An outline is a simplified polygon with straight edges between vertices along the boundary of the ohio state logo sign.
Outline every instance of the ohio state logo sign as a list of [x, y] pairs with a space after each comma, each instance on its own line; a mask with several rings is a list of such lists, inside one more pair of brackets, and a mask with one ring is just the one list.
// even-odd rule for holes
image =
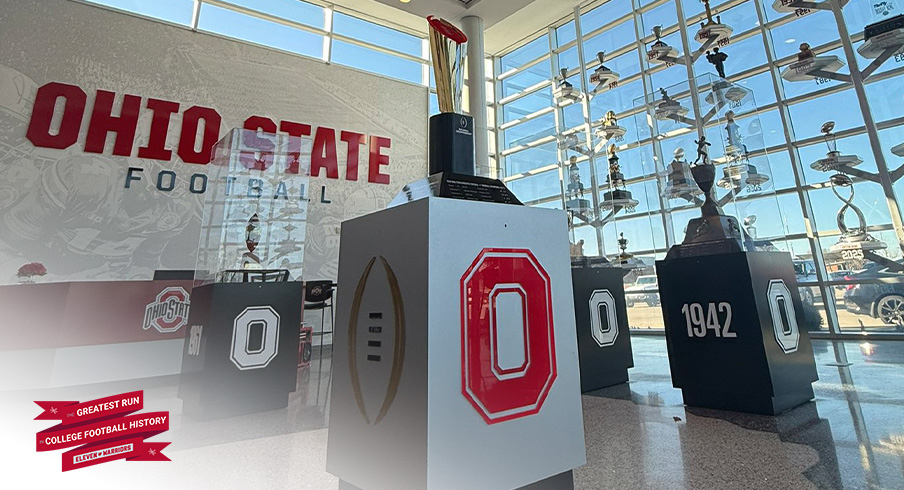
[[156, 296], [156, 300], [146, 306], [143, 327], [146, 331], [152, 327], [162, 333], [169, 333], [176, 332], [187, 323], [190, 305], [190, 296], [182, 287], [172, 286], [164, 289]]
[[[538, 413], [557, 377], [550, 277], [528, 249], [484, 248], [461, 278], [462, 394], [489, 425]], [[508, 326], [507, 331], [520, 330], [522, 344], [505, 352], [500, 348], [500, 331], [503, 325]]]

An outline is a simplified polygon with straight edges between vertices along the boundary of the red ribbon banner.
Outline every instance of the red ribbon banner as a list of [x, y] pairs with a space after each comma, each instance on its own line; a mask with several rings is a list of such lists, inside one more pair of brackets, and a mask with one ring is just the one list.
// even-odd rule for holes
[[143, 440], [169, 429], [169, 413], [165, 412], [133, 413], [143, 408], [143, 391], [135, 391], [84, 402], [60, 401], [35, 401], [44, 411], [35, 420], [61, 420], [61, 424], [36, 433], [36, 450], [40, 452], [56, 450], [79, 446], [63, 454], [62, 469], [67, 471], [120, 459], [132, 461], [170, 461], [161, 451], [170, 443], [166, 442], [147, 442]]

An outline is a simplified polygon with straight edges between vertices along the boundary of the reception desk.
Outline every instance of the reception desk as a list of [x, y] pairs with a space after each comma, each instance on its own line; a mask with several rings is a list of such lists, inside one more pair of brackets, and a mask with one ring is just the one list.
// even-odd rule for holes
[[0, 325], [0, 371], [22, 373], [17, 376], [6, 376], [0, 383], [0, 390], [34, 389], [178, 374], [181, 366], [182, 341], [186, 331], [192, 281], [187, 280], [68, 282], [0, 286], [0, 309], [4, 317]]

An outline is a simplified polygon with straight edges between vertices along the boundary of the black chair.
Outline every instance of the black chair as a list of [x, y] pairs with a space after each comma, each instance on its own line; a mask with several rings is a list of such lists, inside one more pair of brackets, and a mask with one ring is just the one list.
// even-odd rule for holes
[[[320, 336], [320, 360], [322, 364], [322, 355], [325, 335], [333, 333], [334, 312], [333, 311], [333, 294], [336, 288], [336, 284], [328, 280], [305, 281], [304, 310], [321, 310], [321, 331], [316, 334]], [[331, 328], [328, 332], [324, 330], [326, 309], [329, 309], [331, 321]]]

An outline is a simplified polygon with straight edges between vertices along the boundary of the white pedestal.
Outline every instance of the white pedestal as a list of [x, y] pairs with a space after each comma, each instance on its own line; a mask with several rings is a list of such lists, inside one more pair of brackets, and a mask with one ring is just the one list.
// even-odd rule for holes
[[551, 479], [540, 488], [570, 488], [571, 470], [586, 463], [566, 219], [563, 211], [430, 197], [342, 223], [339, 279], [327, 469], [348, 485], [366, 490], [437, 489], [512, 489]]

